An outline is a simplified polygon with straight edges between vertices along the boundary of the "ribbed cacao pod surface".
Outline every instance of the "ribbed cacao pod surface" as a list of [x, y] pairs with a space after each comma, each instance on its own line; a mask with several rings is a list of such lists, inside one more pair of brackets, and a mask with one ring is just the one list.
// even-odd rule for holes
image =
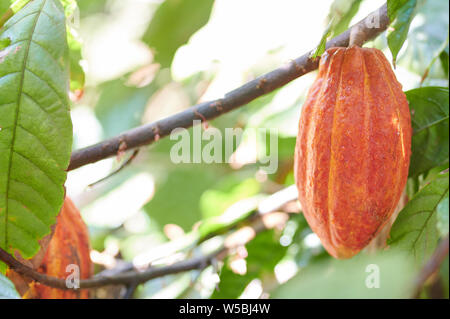
[[295, 152], [294, 171], [299, 200], [305, 217], [312, 230], [317, 234], [326, 250], [335, 258], [350, 258], [359, 252], [378, 234], [394, 211], [407, 181], [411, 149], [411, 138], [412, 132], [410, 114], [406, 97], [389, 63], [381, 51], [376, 49], [353, 46], [348, 48], [330, 48], [322, 55], [317, 78], [310, 89], [301, 114]]
[[[80, 271], [80, 279], [87, 279], [92, 275], [93, 267], [90, 257], [90, 251], [88, 229], [81, 217], [80, 212], [70, 199], [66, 197], [64, 204], [57, 218], [57, 222], [53, 237], [50, 242], [42, 263], [38, 269], [39, 272], [52, 276], [60, 278], [66, 278], [69, 274], [66, 267], [71, 264], [78, 266]], [[89, 298], [89, 291], [77, 289], [64, 290], [53, 288], [37, 283], [33, 283], [31, 291], [28, 295], [28, 297], [43, 299], [85, 299]]]

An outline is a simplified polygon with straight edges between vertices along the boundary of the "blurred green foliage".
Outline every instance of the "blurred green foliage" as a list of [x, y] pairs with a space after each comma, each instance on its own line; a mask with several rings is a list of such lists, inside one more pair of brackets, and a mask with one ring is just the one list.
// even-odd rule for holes
[[[411, 289], [411, 283], [414, 278], [416, 269], [412, 265], [407, 255], [403, 255], [396, 252], [382, 253], [373, 256], [364, 254], [360, 254], [349, 260], [327, 260], [311, 264], [285, 284], [280, 286], [272, 295], [273, 298], [304, 298], [313, 299], [320, 298], [324, 299], [331, 298], [341, 299], [346, 298], [361, 299], [410, 298]], [[379, 275], [379, 279], [375, 280], [375, 275]]]
[[143, 41], [155, 50], [155, 61], [161, 64], [162, 67], [169, 67], [177, 49], [188, 41], [191, 35], [207, 23], [214, 1], [212, 0], [165, 0], [159, 7], [155, 13], [149, 26], [143, 37]]

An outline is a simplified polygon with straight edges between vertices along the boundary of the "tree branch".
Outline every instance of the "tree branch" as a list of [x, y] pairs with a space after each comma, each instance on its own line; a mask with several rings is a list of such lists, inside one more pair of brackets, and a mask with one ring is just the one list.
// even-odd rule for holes
[[[145, 271], [129, 270], [110, 275], [106, 274], [101, 274], [88, 279], [80, 280], [80, 288], [92, 288], [109, 285], [120, 285], [139, 284], [155, 278], [196, 269], [200, 270], [210, 265], [214, 259], [219, 259], [226, 254], [227, 251], [237, 246], [245, 244], [254, 237], [245, 237], [244, 242], [235, 240], [236, 233], [243, 229], [248, 231], [248, 226], [238, 230], [227, 237], [222, 246], [216, 250], [208, 254], [175, 263], [170, 265], [158, 267], [150, 266]], [[274, 226], [264, 222], [264, 218], [272, 212], [276, 211], [286, 204], [296, 199], [296, 191], [295, 184], [271, 195], [260, 203], [257, 212], [258, 216], [252, 215], [247, 216], [254, 235]], [[40, 273], [18, 261], [4, 250], [0, 248], [0, 259], [8, 265], [11, 269], [20, 274], [40, 283], [48, 286], [67, 290], [72, 288], [67, 288], [65, 279], [58, 278]], [[129, 269], [132, 267], [127, 267], [124, 269]]]
[[[223, 98], [199, 104], [174, 115], [158, 121], [137, 127], [125, 132], [120, 135], [96, 144], [73, 152], [69, 166], [67, 170], [72, 170], [80, 167], [115, 155], [119, 150], [123, 151], [133, 149], [150, 144], [160, 138], [168, 136], [176, 128], [188, 128], [192, 126], [194, 120], [210, 120], [244, 105], [261, 96], [271, 92], [285, 85], [295, 79], [318, 68], [319, 59], [310, 59], [311, 52], [309, 52], [281, 67], [259, 77], [228, 93]], [[348, 46], [352, 29], [357, 29], [361, 41], [365, 42], [373, 38], [386, 29], [389, 24], [386, 4], [365, 18], [343, 33], [327, 42], [326, 48], [341, 46]]]
[[[224, 247], [207, 255], [178, 262], [168, 266], [160, 267], [150, 267], [146, 270], [141, 272], [133, 270], [122, 273], [112, 276], [95, 276], [89, 279], [80, 280], [80, 288], [91, 288], [109, 285], [113, 285], [135, 283], [142, 283], [154, 278], [195, 269], [203, 269], [211, 263], [211, 260], [224, 251]], [[0, 259], [5, 262], [8, 266], [16, 272], [40, 283], [52, 287], [66, 290], [74, 288], [68, 288], [65, 279], [50, 276], [40, 273], [16, 260], [4, 250], [0, 248]]]
[[420, 297], [420, 293], [427, 280], [437, 271], [447, 255], [449, 254], [449, 235], [447, 235], [440, 243], [433, 254], [430, 259], [425, 265], [422, 269], [415, 283], [415, 287], [413, 295], [415, 299]]

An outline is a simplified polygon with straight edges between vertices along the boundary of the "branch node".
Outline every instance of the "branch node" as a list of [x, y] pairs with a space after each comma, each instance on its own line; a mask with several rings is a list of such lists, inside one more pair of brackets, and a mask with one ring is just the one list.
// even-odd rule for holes
[[156, 124], [152, 129], [152, 131], [154, 135], [154, 141], [158, 141], [160, 138], [160, 129], [158, 125]]

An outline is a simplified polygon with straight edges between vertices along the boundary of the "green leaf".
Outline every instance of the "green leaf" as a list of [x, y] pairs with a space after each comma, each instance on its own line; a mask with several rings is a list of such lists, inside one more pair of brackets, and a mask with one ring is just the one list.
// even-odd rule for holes
[[214, 0], [165, 0], [157, 9], [146, 32], [143, 37], [143, 41], [151, 48], [155, 50], [154, 60], [162, 65], [162, 67], [169, 67], [175, 54], [177, 49], [182, 45], [186, 43], [193, 34], [208, 22]]
[[0, 39], [10, 38], [11, 44], [2, 51], [6, 52], [0, 65], [0, 247], [11, 252], [17, 249], [24, 258], [31, 258], [39, 249], [38, 240], [50, 232], [50, 226], [55, 223], [56, 217], [63, 203], [66, 171], [69, 162], [72, 140], [72, 130], [67, 93], [69, 73], [64, 11], [58, 0], [36, 0], [29, 3], [7, 22], [1, 32]]
[[[381, 298], [385, 299], [410, 297], [411, 284], [414, 278], [415, 270], [406, 255], [385, 252], [377, 255], [371, 255], [359, 254], [351, 259], [345, 260], [328, 259], [324, 261], [312, 263], [303, 269], [295, 276], [282, 285], [270, 294], [270, 298], [284, 298], [288, 299], [295, 298], [322, 299], [371, 298]], [[379, 277], [379, 286], [375, 286]]]
[[16, 290], [13, 283], [6, 277], [2, 274], [0, 272], [0, 299], [20, 299], [20, 296]]
[[332, 19], [323, 33], [320, 41], [317, 47], [314, 52], [314, 53], [311, 54], [311, 58], [316, 58], [320, 56], [324, 53], [326, 48], [326, 44], [327, 40], [331, 33], [331, 31], [333, 20]]
[[396, 17], [399, 11], [408, 1], [409, 0], [388, 0], [387, 3], [387, 10], [388, 16], [390, 20], [391, 21], [395, 20]]
[[439, 237], [437, 226], [437, 213], [439, 205], [448, 196], [449, 182], [449, 173], [440, 175], [434, 180], [420, 190], [408, 203], [399, 214], [399, 215], [392, 227], [388, 243], [391, 247], [406, 251], [414, 256], [417, 263], [421, 264], [425, 262], [434, 251], [436, 247]]
[[[428, 66], [435, 54], [445, 41], [448, 34], [448, 21], [449, 1], [419, 1], [416, 10], [417, 21], [411, 24], [405, 44], [405, 49], [398, 58], [397, 64], [401, 66], [409, 71], [421, 76], [425, 73]], [[434, 80], [447, 80], [447, 77], [442, 69], [441, 63], [435, 63], [428, 72], [427, 82], [436, 83]]]
[[412, 115], [411, 117], [413, 130], [412, 145], [412, 153], [409, 174], [412, 177], [417, 176], [436, 166], [448, 163], [449, 159], [449, 92], [448, 88], [434, 87], [424, 87], [405, 92], [407, 98], [409, 103]]
[[388, 12], [390, 19], [392, 22], [388, 31], [387, 39], [389, 47], [391, 51], [393, 58], [393, 63], [395, 67], [395, 65], [398, 53], [407, 37], [410, 24], [415, 14], [415, 10], [417, 2], [416, 0], [400, 1], [395, 1], [395, 5], [392, 0], [388, 2]]

